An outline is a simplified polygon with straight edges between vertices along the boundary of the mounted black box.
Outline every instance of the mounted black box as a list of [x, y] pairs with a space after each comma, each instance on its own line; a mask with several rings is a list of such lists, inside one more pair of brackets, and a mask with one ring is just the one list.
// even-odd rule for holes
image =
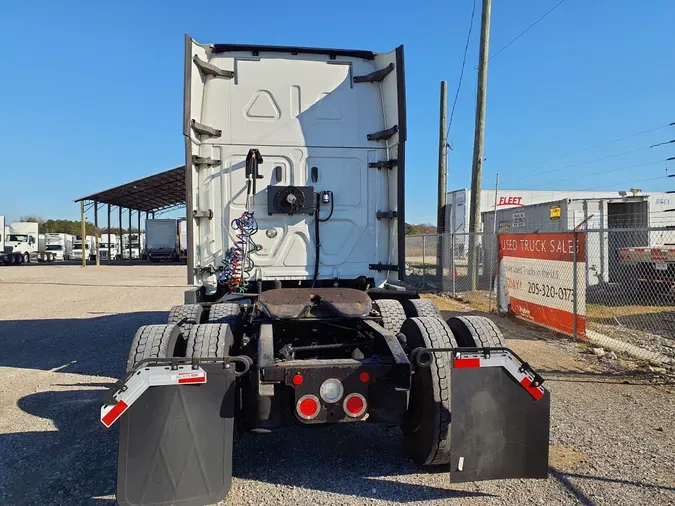
[[268, 186], [268, 215], [279, 214], [286, 214], [290, 215], [299, 214], [313, 214], [316, 207], [315, 195], [314, 188], [310, 186]]

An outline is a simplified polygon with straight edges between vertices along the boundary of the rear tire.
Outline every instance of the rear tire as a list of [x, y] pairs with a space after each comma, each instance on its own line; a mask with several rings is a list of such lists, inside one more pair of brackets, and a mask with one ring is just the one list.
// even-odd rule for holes
[[403, 302], [403, 306], [405, 310], [406, 314], [409, 318], [416, 317], [435, 317], [442, 318], [440, 310], [436, 304], [432, 300], [424, 299], [408, 299]]
[[220, 357], [229, 356], [232, 347], [234, 342], [234, 338], [231, 327], [226, 324], [199, 324], [192, 327], [188, 335], [186, 352], [187, 356], [204, 358], [211, 357]]
[[207, 322], [215, 324], [225, 324], [229, 325], [236, 340], [240, 337], [241, 329], [241, 308], [239, 304], [233, 303], [219, 303], [217, 304], [212, 304], [209, 311]]
[[500, 330], [494, 322], [488, 318], [481, 316], [460, 316], [448, 318], [447, 323], [454, 335], [460, 347], [506, 347], [506, 342]]
[[16, 265], [22, 265], [24, 262], [24, 258], [22, 254], [20, 254], [15, 256], [15, 261]]
[[390, 332], [396, 334], [400, 331], [401, 327], [406, 319], [406, 314], [401, 304], [398, 300], [390, 299], [380, 299], [373, 301], [373, 306], [380, 314], [382, 318], [382, 322], [381, 325]]
[[203, 307], [198, 304], [188, 304], [172, 307], [169, 313], [167, 323], [172, 324], [180, 325], [187, 336], [192, 326], [201, 322]]
[[[413, 461], [421, 465], [438, 465], [450, 463], [450, 424], [451, 366], [452, 354], [448, 352], [436, 352], [428, 368], [418, 368], [413, 377], [409, 407], [406, 413], [403, 428], [404, 441], [407, 452]], [[450, 348], [458, 346], [449, 327], [442, 319], [434, 317], [414, 317], [406, 320], [400, 330], [406, 337], [409, 350], [420, 347], [429, 348]]]
[[169, 325], [147, 325], [139, 328], [133, 340], [129, 354], [126, 368], [127, 372], [133, 369], [134, 365], [139, 361], [150, 358], [166, 358], [176, 356], [185, 356], [185, 341], [180, 327], [171, 324]]

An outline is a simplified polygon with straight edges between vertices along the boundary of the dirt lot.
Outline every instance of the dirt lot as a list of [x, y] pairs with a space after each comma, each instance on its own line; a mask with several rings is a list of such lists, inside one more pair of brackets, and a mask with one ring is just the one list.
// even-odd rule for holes
[[[422, 503], [432, 505], [597, 504], [602, 505], [675, 504], [675, 386], [667, 377], [644, 373], [636, 364], [601, 360], [586, 353], [585, 347], [523, 326], [516, 321], [499, 319], [512, 347], [546, 377], [552, 400], [550, 479], [505, 481], [451, 485], [447, 469], [423, 470], [410, 463], [405, 456], [399, 430], [361, 424], [338, 425], [324, 430], [291, 429], [266, 436], [247, 436], [235, 443], [234, 484], [226, 504], [286, 504], [290, 505]], [[0, 504], [114, 504], [117, 435], [98, 423], [99, 400], [103, 389], [122, 373], [130, 340], [139, 325], [164, 322], [169, 306], [181, 303], [186, 267], [164, 265], [95, 267], [30, 266], [0, 268], [0, 423]], [[444, 301], [446, 310], [464, 310], [456, 302]]]

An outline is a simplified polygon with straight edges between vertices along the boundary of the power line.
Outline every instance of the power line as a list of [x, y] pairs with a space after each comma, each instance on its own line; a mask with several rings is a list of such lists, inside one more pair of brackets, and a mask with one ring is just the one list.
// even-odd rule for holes
[[531, 29], [546, 17], [564, 2], [566, 0], [560, 0], [560, 1], [524, 30], [507, 44], [489, 58], [488, 62], [493, 60], [495, 58], [510, 46]]
[[646, 146], [609, 155], [598, 158], [548, 170], [529, 174], [512, 180], [506, 182], [510, 183], [543, 175], [563, 170], [593, 163], [628, 154], [634, 153], [670, 143], [675, 142], [675, 140], [671, 141], [665, 142], [656, 145]]
[[636, 183], [647, 182], [658, 180], [662, 180], [664, 176], [659, 176], [659, 177], [643, 179], [630, 181], [625, 181], [616, 183], [612, 183], [607, 185], [599, 186], [586, 189], [588, 190], [601, 189], [613, 186], [622, 185], [632, 184]]
[[575, 176], [568, 178], [551, 182], [543, 183], [524, 188], [522, 190], [531, 190], [531, 189], [543, 186], [545, 184], [552, 184], [564, 182], [577, 179], [581, 177], [590, 177], [598, 175], [603, 175], [615, 172], [641, 167], [647, 166], [655, 164], [659, 164], [664, 160], [657, 160], [649, 162], [638, 164], [633, 165], [616, 169], [606, 170], [581, 176]]
[[473, 1], [473, 6], [471, 15], [469, 28], [466, 40], [460, 74], [457, 88], [452, 107], [447, 129], [446, 136], [446, 143], [452, 123], [456, 105], [460, 91], [462, 81], [466, 62], [468, 49], [473, 26], [474, 19], [476, 7], [476, 0]]
[[[666, 128], [671, 126], [675, 126], [675, 122], [671, 122], [671, 123], [652, 128], [625, 136], [601, 143], [578, 150], [572, 151], [543, 160], [534, 163], [527, 168], [532, 168], [549, 162], [567, 157], [571, 155], [578, 154], [618, 142], [642, 135]], [[502, 170], [499, 172], [512, 172], [517, 169], [511, 169], [506, 171]]]

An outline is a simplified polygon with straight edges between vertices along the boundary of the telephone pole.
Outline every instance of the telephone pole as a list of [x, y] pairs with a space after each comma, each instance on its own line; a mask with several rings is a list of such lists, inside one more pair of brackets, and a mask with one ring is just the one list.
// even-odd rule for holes
[[440, 91], [440, 117], [439, 140], [438, 184], [437, 234], [437, 255], [436, 274], [441, 291], [443, 284], [443, 234], [445, 230], [446, 183], [447, 165], [447, 122], [446, 118], [447, 112], [447, 82], [442, 80]]
[[475, 291], [477, 287], [478, 263], [478, 248], [477, 237], [480, 232], [480, 204], [484, 139], [485, 114], [487, 83], [487, 74], [489, 54], [489, 42], [491, 7], [491, 0], [482, 0], [481, 30], [477, 90], [477, 99], [475, 125], [474, 148], [472, 164], [471, 195], [470, 199], [469, 272], [471, 279], [471, 290]]

